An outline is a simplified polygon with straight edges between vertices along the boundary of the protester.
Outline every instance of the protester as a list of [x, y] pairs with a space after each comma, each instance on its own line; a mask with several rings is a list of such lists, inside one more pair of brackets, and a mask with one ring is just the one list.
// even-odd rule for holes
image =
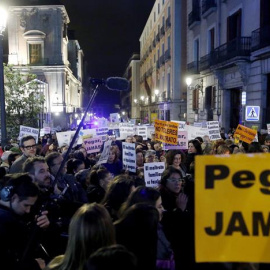
[[143, 270], [156, 270], [157, 246], [157, 231], [159, 219], [159, 214], [155, 206], [143, 204], [134, 204], [125, 211], [121, 218], [114, 222], [116, 233], [116, 237], [117, 243], [123, 245], [130, 251], [134, 253], [137, 258], [138, 262], [138, 269]]
[[88, 202], [90, 203], [95, 202], [100, 203], [103, 199], [108, 188], [109, 183], [113, 180], [112, 174], [104, 167], [102, 166], [95, 166], [90, 172], [89, 176], [86, 181], [90, 184], [89, 185], [87, 189], [87, 194]]
[[122, 161], [119, 158], [118, 152], [116, 147], [114, 146], [113, 146], [110, 148], [109, 155], [107, 162], [102, 165], [114, 176], [116, 176], [122, 173], [123, 167]]
[[[154, 206], [158, 210], [159, 214], [159, 221], [161, 221], [163, 216], [164, 209], [162, 205], [162, 201], [160, 192], [153, 188], [140, 186], [133, 190], [130, 194], [126, 201], [122, 206], [120, 210], [123, 214], [128, 208], [137, 203], [143, 203]], [[161, 269], [166, 270], [164, 269], [172, 270], [175, 268], [174, 255], [171, 246], [164, 233], [161, 223], [159, 223], [158, 226], [157, 250], [157, 254], [156, 269]]]
[[30, 135], [28, 135], [23, 137], [22, 137], [20, 141], [20, 148], [22, 152], [22, 156], [17, 159], [14, 162], [10, 168], [9, 174], [10, 173], [18, 173], [22, 172], [22, 168], [23, 164], [28, 157], [32, 157], [36, 155], [36, 141], [34, 137]]
[[67, 247], [65, 254], [55, 257], [48, 265], [45, 269], [58, 270], [81, 270], [85, 269], [86, 264], [90, 255], [102, 247], [106, 247], [115, 244], [115, 234], [114, 227], [109, 214], [105, 207], [99, 204], [94, 203], [90, 204], [86, 204], [79, 208], [72, 218], [69, 228], [69, 235]]
[[[29, 240], [34, 227], [45, 228], [49, 227], [49, 222], [47, 216], [46, 217], [47, 211], [42, 211], [41, 215], [37, 217], [29, 223], [25, 216], [30, 213], [31, 208], [35, 203], [38, 197], [38, 187], [32, 183], [31, 177], [26, 174], [16, 174], [12, 175], [9, 175], [7, 182], [1, 190], [0, 207], [0, 235], [1, 243], [0, 247], [1, 265], [1, 269], [16, 270], [30, 270], [43, 269], [45, 266], [45, 262], [42, 258], [37, 258], [33, 252], [26, 252], [30, 244]], [[30, 225], [32, 229], [28, 229]]]
[[124, 202], [125, 202], [129, 195], [135, 188], [135, 183], [133, 179], [129, 176], [124, 174], [122, 175], [116, 176], [113, 180], [109, 185], [104, 198], [101, 203], [106, 207], [111, 216], [113, 221], [116, 221], [119, 217], [119, 212], [120, 208]]

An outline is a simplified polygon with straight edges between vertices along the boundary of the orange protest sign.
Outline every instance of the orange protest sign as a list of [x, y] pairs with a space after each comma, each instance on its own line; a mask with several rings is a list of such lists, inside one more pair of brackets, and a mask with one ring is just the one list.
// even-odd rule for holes
[[257, 131], [249, 128], [242, 125], [238, 124], [237, 128], [234, 134], [234, 138], [236, 138], [238, 134], [240, 136], [239, 139], [240, 140], [245, 142], [249, 144], [253, 141], [257, 133]]
[[178, 126], [179, 124], [175, 122], [172, 122], [160, 120], [155, 120], [155, 138], [158, 142], [159, 141], [170, 144], [177, 144], [178, 134]]

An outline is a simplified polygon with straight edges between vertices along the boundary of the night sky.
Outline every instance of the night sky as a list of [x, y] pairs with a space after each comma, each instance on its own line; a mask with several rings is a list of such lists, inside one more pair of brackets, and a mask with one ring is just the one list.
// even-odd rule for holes
[[[65, 6], [70, 19], [69, 29], [74, 31], [75, 37], [78, 41], [84, 53], [88, 66], [88, 76], [94, 78], [105, 78], [115, 76], [122, 77], [129, 59], [134, 52], [139, 53], [140, 48], [139, 39], [154, 4], [155, 0], [1, 0], [1, 3], [8, 5], [32, 5], [55, 4], [61, 4]], [[109, 96], [110, 102], [119, 96], [112, 93]], [[98, 95], [103, 97], [109, 95]]]

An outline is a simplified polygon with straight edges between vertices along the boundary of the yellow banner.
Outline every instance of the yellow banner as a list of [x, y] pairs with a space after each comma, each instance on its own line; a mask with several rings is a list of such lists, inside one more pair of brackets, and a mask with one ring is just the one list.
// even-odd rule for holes
[[255, 262], [270, 263], [270, 256], [269, 256], [270, 244], [270, 154], [238, 154], [227, 157], [223, 156], [196, 156], [195, 163], [196, 168], [195, 179], [195, 238], [196, 262]]
[[155, 139], [158, 141], [164, 142], [165, 143], [177, 145], [178, 131], [178, 126], [179, 124], [175, 122], [172, 122], [160, 120], [155, 120]]
[[237, 128], [234, 134], [234, 138], [236, 135], [240, 135], [239, 139], [249, 144], [253, 141], [257, 133], [257, 131], [253, 129], [251, 129], [242, 125], [238, 124]]

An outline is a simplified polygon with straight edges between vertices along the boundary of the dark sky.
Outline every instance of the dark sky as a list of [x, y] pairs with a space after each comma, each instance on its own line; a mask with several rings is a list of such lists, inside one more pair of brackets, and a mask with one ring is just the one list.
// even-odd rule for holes
[[[88, 63], [87, 76], [93, 78], [104, 79], [115, 76], [122, 77], [129, 59], [135, 51], [139, 53], [140, 48], [139, 39], [150, 13], [155, 1], [156, 0], [0, 0], [0, 2], [9, 5], [37, 5], [60, 4], [64, 5], [70, 19], [69, 29], [75, 31], [75, 37], [78, 41], [85, 55], [85, 59]], [[110, 103], [119, 103], [119, 95], [114, 92], [103, 90], [102, 93], [98, 93], [95, 103], [99, 102]]]
[[75, 36], [84, 52], [89, 68], [89, 74], [91, 77], [104, 78], [114, 76], [122, 76], [125, 70], [127, 63], [133, 52], [139, 53], [139, 39], [152, 8], [155, 0], [0, 0], [2, 2], [9, 5], [24, 5], [31, 4], [35, 5], [52, 4], [61, 4], [65, 6], [70, 19], [69, 30], [75, 30]]

